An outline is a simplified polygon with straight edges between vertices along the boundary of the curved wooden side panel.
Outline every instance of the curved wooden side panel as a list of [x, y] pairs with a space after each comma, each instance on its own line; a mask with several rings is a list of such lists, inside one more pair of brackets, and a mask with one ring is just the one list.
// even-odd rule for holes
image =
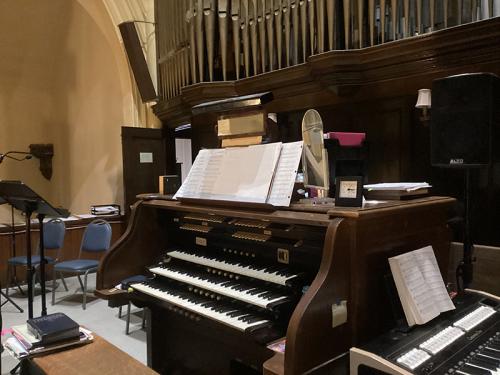
[[298, 304], [292, 316], [288, 327], [284, 367], [286, 375], [301, 374], [310, 369], [325, 362], [339, 354], [348, 350], [350, 342], [350, 321], [332, 329], [332, 305], [343, 300], [349, 301], [349, 265], [351, 244], [350, 239], [349, 221], [338, 217], [332, 221], [327, 230], [324, 246], [322, 259], [318, 273], [308, 290]]
[[107, 253], [101, 261], [97, 273], [96, 290], [112, 288], [126, 278], [133, 275], [144, 274], [147, 266], [155, 262], [161, 253], [165, 248], [166, 235], [162, 232], [162, 221], [159, 217], [159, 210], [143, 205], [143, 201], [139, 201], [133, 205], [128, 225], [126, 231]]

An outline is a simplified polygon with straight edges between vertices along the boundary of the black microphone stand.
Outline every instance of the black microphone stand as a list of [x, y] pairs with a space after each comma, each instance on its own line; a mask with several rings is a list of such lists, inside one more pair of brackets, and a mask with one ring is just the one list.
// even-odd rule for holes
[[[18, 161], [22, 161], [31, 159], [32, 157], [31, 153], [20, 151], [9, 151], [4, 154], [0, 154], [0, 164], [6, 158], [12, 159]], [[14, 209], [15, 208], [11, 207], [11, 226], [12, 242], [12, 246], [13, 256], [16, 257], [16, 245], [15, 243], [16, 239], [15, 232], [14, 213]], [[9, 302], [13, 305], [22, 313], [25, 311], [19, 306], [5, 293], [0, 289], [0, 295], [4, 297], [5, 301], [0, 304], [0, 308], [8, 302]], [[0, 197], [0, 204], [8, 203]], [[12, 155], [23, 155], [23, 157], [19, 158]], [[14, 277], [16, 277], [15, 268], [14, 269]], [[12, 280], [7, 280], [8, 284]]]
[[[29, 319], [33, 317], [32, 297], [33, 299], [32, 290], [32, 281], [31, 258], [31, 250], [29, 247], [28, 254], [28, 294], [29, 292], [28, 300], [31, 301], [28, 308], [29, 312]], [[5, 158], [9, 158], [18, 161], [28, 160], [32, 158], [32, 154], [25, 152], [13, 151], [9, 151], [4, 154], [0, 154], [0, 164]], [[15, 256], [15, 234], [14, 211], [14, 207], [11, 205], [12, 233], [13, 256]], [[27, 243], [31, 248], [30, 227], [31, 214], [27, 219]], [[22, 313], [25, 312], [15, 302], [2, 292], [0, 287], [0, 294], [4, 296], [6, 300], [10, 302]], [[15, 374], [21, 363], [18, 363], [10, 372], [11, 374]], [[45, 303], [42, 303], [42, 313], [45, 311], [42, 315], [46, 315]], [[16, 154], [25, 155], [21, 158], [17, 158], [11, 155]], [[3, 327], [2, 322], [1, 309], [0, 312], [0, 329]], [[45, 261], [42, 251], [41, 258], [41, 263]], [[42, 225], [41, 238], [43, 240], [43, 227]], [[8, 202], [0, 198], [4, 204]], [[41, 244], [41, 248], [43, 248], [43, 242]], [[12, 280], [8, 280], [9, 284]], [[0, 307], [4, 305], [1, 303]], [[42, 223], [43, 221], [43, 215], [42, 217]]]
[[[12, 257], [16, 257], [16, 233], [15, 229], [14, 212], [14, 208], [15, 207], [11, 206], [11, 230], [12, 250]], [[17, 278], [16, 267], [13, 268], [13, 273], [14, 281], [19, 290], [20, 290], [21, 294], [25, 294], [24, 293], [19, 285], [17, 281]], [[8, 280], [10, 286], [10, 280]]]
[[[7, 302], [9, 302], [13, 305], [22, 313], [25, 311], [18, 305], [0, 288], [0, 295], [4, 297], [5, 301], [0, 304], [0, 307], [4, 306]], [[13, 256], [15, 256], [15, 230], [13, 212], [13, 207], [11, 212], [12, 218], [12, 227], [11, 227], [13, 239]], [[3, 198], [0, 198], [0, 205], [7, 203]], [[7, 280], [8, 283], [11, 280]]]
[[42, 287], [42, 293], [41, 297], [42, 303], [42, 316], [46, 315], [45, 292], [45, 263], [43, 229], [43, 220], [45, 216], [56, 217], [68, 217], [69, 213], [66, 209], [54, 207], [29, 187], [20, 181], [0, 181], [0, 197], [3, 197], [11, 206], [25, 213], [26, 227], [26, 246], [27, 268], [28, 296], [28, 317], [33, 319], [33, 278], [35, 271], [32, 263], [31, 234], [31, 217], [36, 212], [40, 226], [40, 284]]

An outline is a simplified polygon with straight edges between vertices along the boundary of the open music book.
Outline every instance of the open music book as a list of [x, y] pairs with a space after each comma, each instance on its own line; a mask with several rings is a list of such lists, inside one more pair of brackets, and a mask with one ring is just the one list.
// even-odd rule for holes
[[417, 324], [424, 324], [436, 317], [442, 312], [455, 309], [455, 307], [448, 294], [440, 272], [434, 252], [431, 246], [426, 247], [390, 258], [389, 263], [408, 324], [410, 326]]
[[221, 149], [208, 149], [200, 150], [185, 181], [175, 195], [174, 198], [181, 200], [185, 198], [265, 204], [276, 206], [289, 206], [291, 197], [302, 152], [302, 141], [291, 143], [277, 143]]

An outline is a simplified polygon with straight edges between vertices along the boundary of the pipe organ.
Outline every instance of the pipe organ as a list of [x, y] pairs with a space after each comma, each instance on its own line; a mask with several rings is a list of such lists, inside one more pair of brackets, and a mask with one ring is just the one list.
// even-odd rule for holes
[[309, 56], [334, 50], [359, 49], [414, 36], [466, 23], [493, 17], [495, 0], [447, 0], [443, 1], [427, 0], [156, 0], [157, 42], [159, 81], [159, 94], [164, 100], [178, 96], [182, 87], [202, 82], [237, 80], [303, 63]]

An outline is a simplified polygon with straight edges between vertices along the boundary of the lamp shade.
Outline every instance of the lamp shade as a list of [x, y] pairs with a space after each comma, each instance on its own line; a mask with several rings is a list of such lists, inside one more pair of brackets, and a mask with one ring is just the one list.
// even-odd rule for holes
[[417, 102], [415, 106], [417, 108], [431, 108], [431, 90], [429, 89], [419, 89], [418, 92], [418, 97]]

